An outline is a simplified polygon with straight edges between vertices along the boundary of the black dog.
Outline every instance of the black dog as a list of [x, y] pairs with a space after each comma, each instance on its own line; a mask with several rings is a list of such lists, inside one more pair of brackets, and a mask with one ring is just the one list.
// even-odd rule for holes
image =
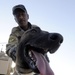
[[[63, 41], [63, 38], [61, 34], [57, 33], [50, 33], [46, 31], [41, 30], [39, 27], [33, 27], [33, 28], [26, 31], [22, 37], [19, 46], [18, 44], [17, 52], [16, 67], [17, 71], [21, 73], [25, 73], [28, 72], [33, 71], [37, 73], [41, 73], [40, 67], [42, 67], [43, 63], [42, 61], [42, 65], [36, 63], [39, 62], [41, 63], [42, 60], [46, 60], [44, 58], [44, 56], [47, 52], [54, 53], [57, 51]], [[47, 69], [47, 64], [46, 67]], [[45, 74], [48, 75], [50, 74]], [[46, 65], [46, 62], [45, 63]]]

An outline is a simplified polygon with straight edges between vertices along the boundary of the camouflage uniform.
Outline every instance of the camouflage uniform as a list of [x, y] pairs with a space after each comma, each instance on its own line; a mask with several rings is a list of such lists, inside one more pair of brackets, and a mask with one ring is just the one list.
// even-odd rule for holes
[[[18, 26], [13, 28], [9, 38], [8, 43], [6, 46], [6, 52], [8, 56], [12, 58], [13, 61], [17, 60], [16, 59], [15, 55], [16, 57], [16, 50], [17, 46], [19, 43], [21, 37], [25, 31], [20, 27]], [[32, 28], [33, 26], [37, 26], [35, 25], [31, 25], [28, 21], [28, 27], [29, 25], [28, 29]]]

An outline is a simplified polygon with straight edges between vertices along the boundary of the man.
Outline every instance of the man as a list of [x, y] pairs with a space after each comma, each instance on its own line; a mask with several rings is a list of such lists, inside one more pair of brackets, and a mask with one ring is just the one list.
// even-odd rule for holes
[[[13, 7], [13, 14], [16, 22], [17, 22], [19, 26], [13, 28], [9, 38], [8, 43], [6, 46], [6, 52], [9, 57], [11, 57], [14, 62], [16, 61], [16, 50], [17, 46], [19, 43], [21, 37], [25, 31], [32, 28], [32, 26], [35, 26], [33, 25], [28, 21], [29, 17], [28, 13], [25, 7], [23, 6], [25, 5], [17, 5]], [[46, 57], [47, 57], [47, 56], [46, 55]]]

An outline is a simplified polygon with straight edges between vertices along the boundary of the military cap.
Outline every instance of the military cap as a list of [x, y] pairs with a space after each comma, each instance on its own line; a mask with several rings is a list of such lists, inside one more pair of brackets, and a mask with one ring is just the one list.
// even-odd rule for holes
[[20, 9], [25, 12], [27, 11], [24, 5], [20, 4], [15, 6], [14, 6], [12, 10], [13, 12], [13, 16], [15, 14], [17, 9]]

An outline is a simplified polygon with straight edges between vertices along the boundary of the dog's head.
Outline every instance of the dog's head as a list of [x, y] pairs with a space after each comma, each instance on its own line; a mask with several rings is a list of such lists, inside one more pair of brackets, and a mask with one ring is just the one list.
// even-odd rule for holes
[[20, 67], [29, 69], [30, 68], [36, 72], [40, 72], [39, 71], [37, 68], [36, 64], [37, 58], [35, 57], [38, 57], [34, 55], [37, 55], [36, 52], [40, 54], [45, 55], [47, 52], [54, 53], [57, 51], [63, 41], [63, 39], [62, 35], [61, 35], [58, 33], [50, 33], [46, 31], [41, 30], [39, 27], [33, 27], [33, 28], [26, 31], [23, 35], [21, 39], [20, 43], [18, 47], [17, 54], [17, 66], [21, 66]]

